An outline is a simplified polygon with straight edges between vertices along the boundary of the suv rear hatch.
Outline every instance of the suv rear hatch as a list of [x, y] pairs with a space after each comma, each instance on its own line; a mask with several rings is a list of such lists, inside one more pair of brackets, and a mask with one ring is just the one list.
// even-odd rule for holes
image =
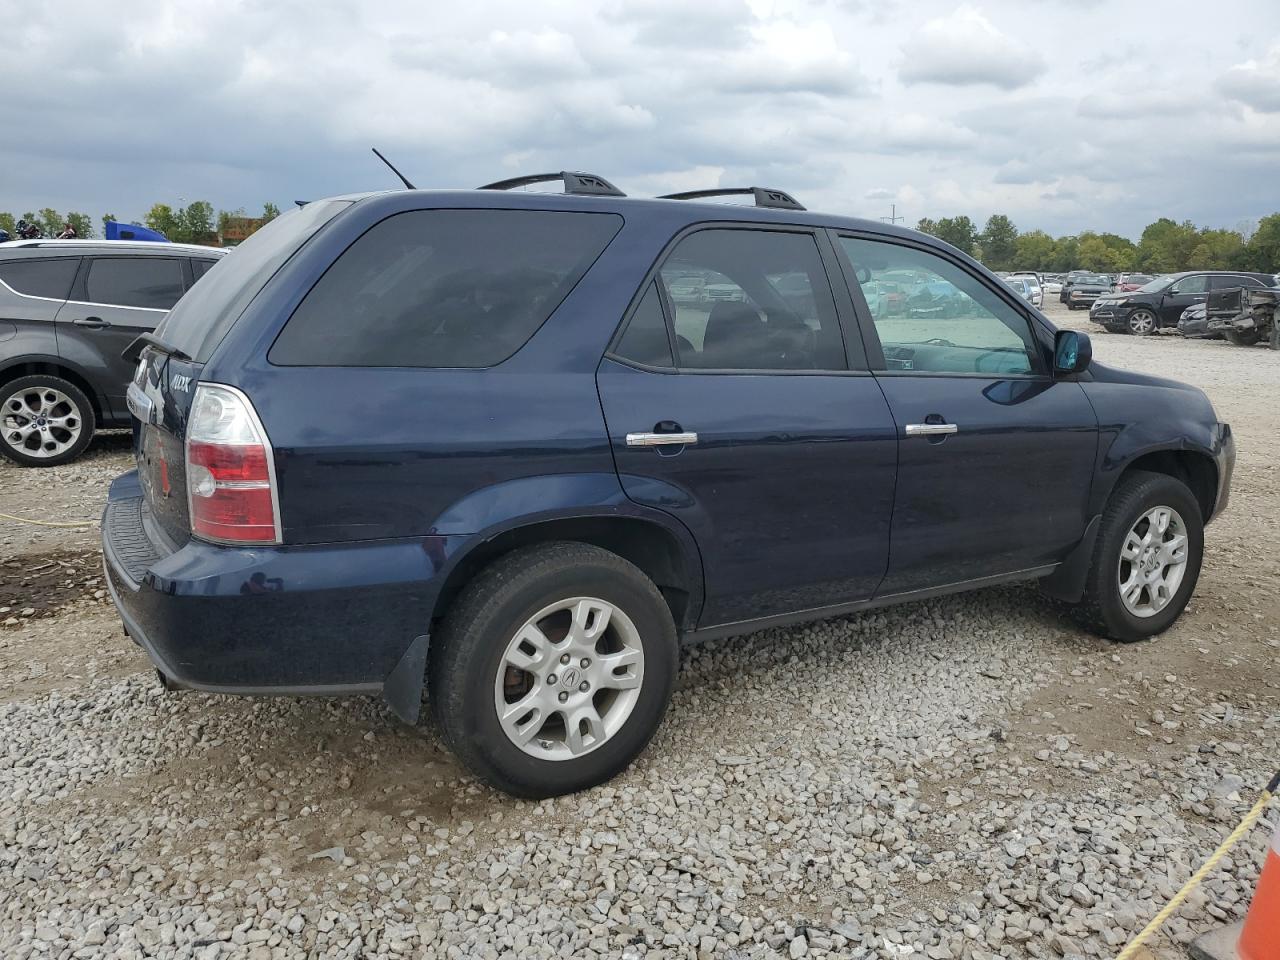
[[154, 338], [165, 346], [147, 346], [143, 351], [129, 389], [129, 405], [134, 417], [134, 450], [147, 509], [172, 549], [184, 543], [192, 536], [187, 484], [186, 444], [189, 415], [204, 366], [221, 341], [268, 281], [320, 228], [354, 201], [326, 200], [299, 207], [273, 220], [208, 271], [188, 292], [158, 326]]

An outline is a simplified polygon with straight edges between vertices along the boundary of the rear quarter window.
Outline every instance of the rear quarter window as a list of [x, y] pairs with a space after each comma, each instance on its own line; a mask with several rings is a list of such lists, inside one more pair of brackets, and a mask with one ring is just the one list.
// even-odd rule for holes
[[288, 366], [448, 367], [475, 368], [495, 365], [513, 355], [547, 320], [621, 228], [622, 218], [616, 214], [509, 210], [429, 210], [396, 214], [371, 227], [334, 262], [295, 310], [269, 353], [271, 363]]
[[80, 261], [79, 257], [63, 257], [47, 259], [29, 259], [0, 262], [0, 281], [16, 292], [28, 296], [65, 300], [68, 295]]

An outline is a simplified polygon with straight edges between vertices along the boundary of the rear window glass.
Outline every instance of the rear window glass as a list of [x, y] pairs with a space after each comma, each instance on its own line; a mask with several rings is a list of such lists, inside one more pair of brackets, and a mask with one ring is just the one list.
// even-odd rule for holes
[[349, 200], [315, 201], [284, 213], [253, 234], [218, 262], [219, 268], [201, 279], [163, 320], [155, 332], [158, 337], [202, 363], [206, 361], [249, 303], [284, 263], [325, 224], [353, 202]]
[[656, 280], [650, 285], [632, 317], [614, 352], [619, 357], [639, 363], [652, 366], [673, 367], [673, 359], [666, 321], [659, 298]]
[[217, 261], [213, 260], [197, 259], [192, 259], [191, 264], [193, 272], [193, 280], [199, 280]]
[[339, 257], [298, 306], [270, 351], [269, 360], [280, 365], [402, 367], [487, 367], [503, 361], [517, 351], [548, 318], [621, 228], [622, 218], [613, 214], [501, 210], [433, 210], [404, 212], [385, 219], [366, 232]]
[[53, 259], [33, 260], [17, 260], [0, 263], [0, 280], [16, 292], [29, 296], [63, 300], [68, 296], [80, 259], [75, 256]]
[[86, 282], [86, 299], [93, 303], [163, 310], [169, 310], [183, 294], [183, 280], [181, 262], [176, 259], [152, 257], [140, 258], [105, 258], [92, 260]]

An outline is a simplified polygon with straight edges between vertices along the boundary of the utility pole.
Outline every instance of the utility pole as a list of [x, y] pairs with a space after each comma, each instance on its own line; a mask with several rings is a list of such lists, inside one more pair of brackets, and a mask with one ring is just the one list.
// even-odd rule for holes
[[879, 219], [884, 222], [895, 223], [905, 220], [905, 217], [896, 214], [896, 203], [891, 205], [891, 217], [880, 217]]

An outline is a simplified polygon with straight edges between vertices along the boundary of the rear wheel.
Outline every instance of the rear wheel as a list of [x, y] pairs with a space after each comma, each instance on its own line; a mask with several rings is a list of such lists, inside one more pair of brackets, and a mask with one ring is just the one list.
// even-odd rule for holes
[[79, 457], [91, 441], [95, 427], [95, 415], [89, 400], [77, 386], [59, 377], [40, 374], [18, 378], [0, 387], [0, 453], [22, 465], [40, 467], [58, 466]]
[[1198, 503], [1186, 485], [1167, 475], [1135, 470], [1121, 478], [1104, 512], [1085, 592], [1078, 609], [1088, 627], [1103, 636], [1128, 643], [1162, 633], [1177, 619], [1189, 600], [1198, 579], [1203, 554], [1203, 523]]
[[534, 798], [570, 793], [602, 783], [620, 772], [641, 752], [658, 727], [671, 695], [678, 657], [676, 634], [670, 611], [655, 585], [636, 567], [610, 552], [582, 543], [551, 543], [514, 551], [480, 573], [452, 607], [433, 643], [428, 682], [431, 708], [451, 749], [471, 771], [507, 793]]
[[1226, 339], [1236, 346], [1252, 346], [1256, 344], [1262, 339], [1259, 331], [1255, 328], [1242, 330], [1229, 330], [1225, 331]]
[[1137, 336], [1146, 336], [1154, 332], [1157, 328], [1157, 318], [1151, 310], [1139, 309], [1132, 312], [1128, 317], [1126, 325], [1129, 332]]

